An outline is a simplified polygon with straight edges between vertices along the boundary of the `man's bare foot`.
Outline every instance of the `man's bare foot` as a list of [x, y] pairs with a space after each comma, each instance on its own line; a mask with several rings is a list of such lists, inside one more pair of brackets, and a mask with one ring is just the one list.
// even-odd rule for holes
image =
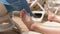
[[55, 16], [51, 11], [48, 11], [48, 20], [53, 21], [53, 20]]
[[56, 15], [52, 13], [48, 8], [47, 6], [46, 11], [48, 15], [48, 19], [49, 21], [53, 21], [53, 20], [55, 16]]
[[27, 11], [23, 9], [20, 13], [20, 18], [22, 18], [22, 20], [29, 29], [31, 29], [31, 25], [35, 22], [31, 19], [30, 15], [26, 12]]

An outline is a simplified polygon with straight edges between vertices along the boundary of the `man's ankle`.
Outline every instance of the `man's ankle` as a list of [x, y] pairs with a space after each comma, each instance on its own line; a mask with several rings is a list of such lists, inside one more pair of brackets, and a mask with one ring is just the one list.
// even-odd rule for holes
[[31, 26], [31, 30], [35, 30], [34, 29], [36, 25], [36, 23], [33, 23]]

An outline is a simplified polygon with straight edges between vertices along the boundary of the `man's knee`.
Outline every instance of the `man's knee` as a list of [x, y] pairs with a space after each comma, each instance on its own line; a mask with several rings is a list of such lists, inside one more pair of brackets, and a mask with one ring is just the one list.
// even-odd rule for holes
[[5, 4], [0, 3], [0, 22], [7, 20], [7, 18], [8, 14], [6, 13], [8, 13], [4, 5]]
[[6, 8], [5, 8], [4, 4], [0, 3], [0, 16], [2, 16], [6, 14], [7, 12]]

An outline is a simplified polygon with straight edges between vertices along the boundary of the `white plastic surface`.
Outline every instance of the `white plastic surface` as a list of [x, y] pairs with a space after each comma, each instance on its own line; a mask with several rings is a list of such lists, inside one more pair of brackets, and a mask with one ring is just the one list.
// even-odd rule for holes
[[60, 27], [60, 23], [56, 22], [52, 22], [48, 21], [44, 23], [43, 26], [51, 26], [56, 27]]

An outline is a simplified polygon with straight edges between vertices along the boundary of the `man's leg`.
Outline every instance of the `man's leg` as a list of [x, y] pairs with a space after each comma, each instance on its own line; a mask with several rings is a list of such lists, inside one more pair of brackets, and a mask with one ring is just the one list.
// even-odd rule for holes
[[[20, 11], [20, 18], [22, 18], [22, 21], [27, 23], [28, 27], [30, 29], [30, 25], [32, 25], [34, 23], [33, 20], [31, 19], [30, 15], [28, 16], [28, 13], [27, 12], [25, 12], [27, 10], [23, 9], [22, 11]], [[27, 13], [25, 14], [25, 13]], [[26, 15], [27, 14], [27, 15]], [[31, 22], [30, 22], [31, 21]]]
[[46, 34], [60, 34], [60, 27], [54, 27], [42, 26], [41, 25], [34, 22], [31, 18], [25, 11], [26, 10], [22, 10], [20, 13], [20, 18], [22, 18], [22, 20], [30, 30], [32, 30], [40, 32]]

